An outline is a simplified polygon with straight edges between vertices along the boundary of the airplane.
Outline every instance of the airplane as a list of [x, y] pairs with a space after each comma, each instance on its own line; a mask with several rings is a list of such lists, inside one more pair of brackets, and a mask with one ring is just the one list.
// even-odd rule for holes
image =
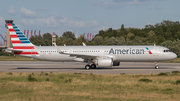
[[83, 43], [83, 46], [57, 46], [55, 43], [54, 46], [36, 46], [32, 44], [18, 27], [13, 23], [8, 23], [7, 21], [6, 26], [8, 27], [6, 27], [9, 31], [12, 44], [13, 48], [7, 48], [5, 51], [13, 54], [35, 59], [48, 61], [65, 62], [86, 62], [85, 69], [94, 69], [98, 66], [99, 67], [105, 67], [120, 66], [120, 62], [155, 62], [155, 69], [159, 69], [158, 62], [159, 61], [165, 61], [174, 59], [178, 56], [176, 54], [165, 47], [153, 45], [124, 45], [98, 46], [85, 46]]

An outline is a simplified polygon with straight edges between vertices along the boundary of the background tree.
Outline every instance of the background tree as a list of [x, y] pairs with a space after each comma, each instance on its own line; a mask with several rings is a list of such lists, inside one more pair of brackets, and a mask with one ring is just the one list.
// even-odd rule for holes
[[93, 41], [93, 43], [97, 45], [101, 45], [103, 41], [103, 37], [101, 36], [96, 36]]
[[37, 46], [39, 46], [45, 44], [41, 35], [36, 35], [35, 38], [35, 42]]
[[127, 35], [127, 36], [130, 40], [134, 39], [135, 35], [133, 33], [129, 32]]
[[118, 38], [112, 37], [110, 38], [109, 39], [104, 41], [103, 45], [123, 45], [125, 43], [125, 39], [122, 37], [120, 38], [116, 37]]
[[86, 43], [86, 39], [82, 36], [84, 35], [80, 35], [80, 37], [78, 37], [78, 38], [74, 40], [73, 45], [82, 45], [82, 42]]
[[52, 35], [50, 33], [47, 33], [43, 34], [43, 41], [44, 41], [42, 45], [43, 46], [51, 46], [52, 44]]
[[36, 45], [38, 43], [35, 42], [36, 40], [34, 36], [32, 36], [32, 38], [31, 36], [29, 40], [32, 44]]
[[175, 35], [175, 39], [180, 39], [180, 31], [178, 31]]
[[63, 39], [60, 37], [56, 37], [56, 45], [63, 45]]
[[75, 40], [76, 39], [74, 34], [70, 31], [67, 31], [63, 33], [62, 38], [63, 40], [67, 39], [65, 40]]

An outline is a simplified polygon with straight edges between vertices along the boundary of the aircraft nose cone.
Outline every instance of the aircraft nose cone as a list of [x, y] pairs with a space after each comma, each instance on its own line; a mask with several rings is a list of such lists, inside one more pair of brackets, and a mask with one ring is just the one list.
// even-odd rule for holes
[[173, 52], [170, 56], [171, 59], [173, 59], [177, 58], [177, 55], [174, 53]]

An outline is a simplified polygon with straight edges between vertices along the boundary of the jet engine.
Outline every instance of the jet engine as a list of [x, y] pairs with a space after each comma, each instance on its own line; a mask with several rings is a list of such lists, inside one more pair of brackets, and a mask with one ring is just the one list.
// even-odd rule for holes
[[97, 62], [98, 67], [112, 67], [113, 63], [113, 62], [112, 58], [99, 58], [98, 57]]
[[120, 64], [120, 62], [118, 61], [114, 61], [113, 64], [113, 66], [119, 66]]

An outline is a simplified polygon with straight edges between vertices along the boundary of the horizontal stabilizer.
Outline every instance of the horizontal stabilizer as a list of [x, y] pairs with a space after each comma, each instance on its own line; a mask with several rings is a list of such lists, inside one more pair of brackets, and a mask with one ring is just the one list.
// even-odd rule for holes
[[4, 50], [15, 52], [18, 51], [18, 52], [22, 52], [22, 50], [19, 50], [11, 48], [8, 48]]

